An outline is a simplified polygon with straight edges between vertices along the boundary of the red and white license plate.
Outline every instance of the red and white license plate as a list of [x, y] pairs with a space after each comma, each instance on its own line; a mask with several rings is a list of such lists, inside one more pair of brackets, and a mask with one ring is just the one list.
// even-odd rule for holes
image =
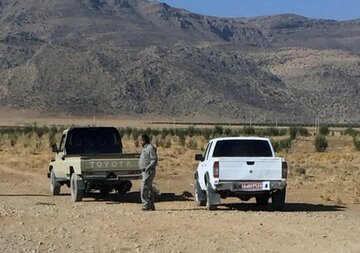
[[234, 186], [234, 190], [250, 191], [263, 190], [263, 183], [261, 182], [251, 182], [247, 183], [235, 183]]

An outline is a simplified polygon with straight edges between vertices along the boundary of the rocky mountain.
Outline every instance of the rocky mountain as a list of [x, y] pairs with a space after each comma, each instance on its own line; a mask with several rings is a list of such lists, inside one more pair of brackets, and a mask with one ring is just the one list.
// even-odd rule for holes
[[27, 108], [39, 111], [55, 113], [89, 114], [100, 113], [119, 115], [156, 115], [162, 117], [225, 119], [244, 120], [250, 117], [258, 121], [265, 121], [276, 117], [282, 121], [312, 122], [317, 115], [331, 122], [355, 121], [360, 119], [359, 93], [360, 87], [360, 20], [341, 22], [330, 20], [315, 20], [293, 15], [285, 15], [244, 19], [231, 19], [203, 16], [157, 2], [141, 0], [0, 0], [0, 106], [8, 108]]

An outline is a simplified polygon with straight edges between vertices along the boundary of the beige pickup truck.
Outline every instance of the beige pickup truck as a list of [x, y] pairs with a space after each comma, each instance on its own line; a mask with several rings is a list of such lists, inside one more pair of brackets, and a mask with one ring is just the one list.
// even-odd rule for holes
[[131, 190], [132, 184], [131, 180], [136, 180], [141, 178], [141, 172], [138, 167], [138, 162], [141, 154], [130, 153], [126, 154], [122, 152], [122, 144], [120, 134], [116, 128], [110, 127], [74, 127], [64, 131], [59, 146], [53, 144], [53, 150], [55, 157], [49, 164], [48, 178], [50, 178], [50, 189], [53, 195], [59, 195], [61, 186], [66, 185], [70, 188], [72, 201], [77, 202], [82, 200], [83, 196], [93, 190], [99, 190], [103, 194], [108, 194], [115, 189], [120, 195]]

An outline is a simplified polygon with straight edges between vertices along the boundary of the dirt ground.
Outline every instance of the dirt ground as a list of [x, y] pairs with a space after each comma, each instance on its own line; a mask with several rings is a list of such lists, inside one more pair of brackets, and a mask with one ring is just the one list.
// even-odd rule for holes
[[[139, 203], [139, 185], [136, 181], [131, 193], [121, 196], [112, 195], [106, 198], [96, 194], [86, 197], [83, 202], [74, 204], [70, 202], [69, 190], [63, 187], [61, 196], [54, 197], [49, 194], [49, 181], [46, 177], [47, 167], [51, 154], [46, 146], [18, 143], [12, 147], [3, 142], [0, 147], [0, 252], [360, 252], [360, 207], [359, 202], [360, 172], [360, 154], [354, 150], [350, 137], [330, 137], [328, 151], [322, 155], [314, 152], [311, 138], [298, 138], [289, 152], [284, 154], [289, 161], [290, 171], [286, 210], [282, 212], [273, 212], [269, 209], [259, 210], [253, 202], [247, 203], [234, 199], [227, 199], [218, 211], [210, 212], [195, 206], [192, 198], [187, 192], [192, 192], [192, 179], [196, 164], [193, 160], [194, 154], [201, 152], [202, 145], [199, 140], [199, 150], [191, 150], [174, 144], [170, 149], [159, 149], [160, 164], [156, 181], [156, 187], [162, 194], [154, 212], [143, 212]], [[132, 151], [136, 148], [130, 139], [125, 139], [125, 148]]]

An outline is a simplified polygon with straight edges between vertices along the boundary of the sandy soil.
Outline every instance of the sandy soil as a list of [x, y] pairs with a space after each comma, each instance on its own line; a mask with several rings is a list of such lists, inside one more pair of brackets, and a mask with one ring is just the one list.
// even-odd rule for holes
[[[138, 181], [134, 186], [132, 192], [121, 197], [113, 195], [106, 198], [96, 194], [86, 197], [83, 202], [75, 204], [71, 203], [68, 189], [62, 188], [63, 195], [54, 197], [49, 195], [49, 181], [46, 177], [47, 163], [51, 155], [47, 149], [36, 150], [17, 143], [15, 147], [8, 147], [4, 143], [0, 150], [0, 252], [360, 252], [360, 208], [358, 204], [358, 196], [360, 155], [353, 150], [350, 139], [333, 137], [327, 153], [319, 155], [312, 151], [312, 143], [310, 139], [298, 139], [290, 152], [286, 155], [291, 166], [286, 210], [282, 212], [258, 209], [254, 203], [242, 203], [236, 199], [228, 199], [217, 211], [209, 212], [194, 205], [192, 198], [182, 195], [184, 191], [192, 192], [192, 175], [195, 165], [191, 157], [200, 150], [190, 150], [173, 145], [171, 149], [160, 149], [159, 153], [161, 157], [156, 184], [162, 196], [155, 212], [142, 212], [139, 205]], [[135, 148], [128, 144], [127, 149]], [[304, 168], [305, 174], [298, 169]]]

